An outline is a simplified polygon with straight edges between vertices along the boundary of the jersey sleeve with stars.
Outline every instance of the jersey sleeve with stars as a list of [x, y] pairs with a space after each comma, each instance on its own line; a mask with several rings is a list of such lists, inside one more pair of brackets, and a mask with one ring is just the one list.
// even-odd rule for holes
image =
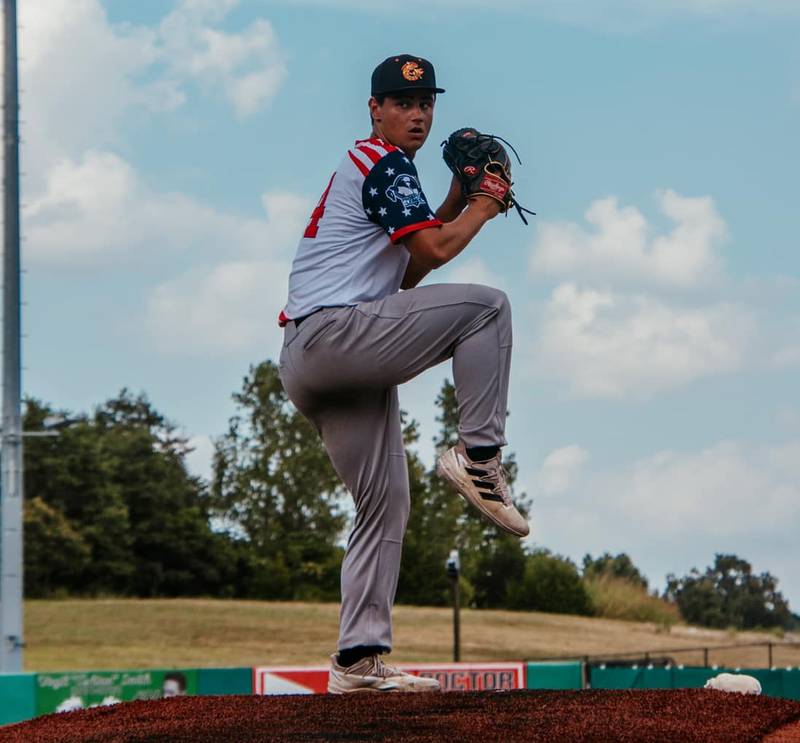
[[385, 230], [393, 243], [397, 243], [409, 234], [418, 230], [441, 225], [441, 221], [437, 219], [428, 203], [419, 183], [416, 169], [412, 161], [399, 150], [394, 150], [387, 154], [374, 164], [364, 181], [362, 191], [363, 206], [366, 216]]

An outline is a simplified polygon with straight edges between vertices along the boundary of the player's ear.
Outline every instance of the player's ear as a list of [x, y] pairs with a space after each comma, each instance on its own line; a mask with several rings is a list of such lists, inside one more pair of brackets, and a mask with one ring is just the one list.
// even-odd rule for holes
[[381, 122], [381, 116], [380, 112], [381, 108], [381, 104], [374, 96], [369, 98], [368, 104], [370, 111], [371, 118], [375, 122]]

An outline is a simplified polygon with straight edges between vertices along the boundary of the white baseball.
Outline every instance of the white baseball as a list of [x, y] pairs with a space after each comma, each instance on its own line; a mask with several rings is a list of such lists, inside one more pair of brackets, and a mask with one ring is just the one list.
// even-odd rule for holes
[[761, 686], [759, 681], [753, 676], [742, 674], [720, 673], [715, 677], [708, 680], [704, 687], [721, 691], [745, 694], [761, 694]]

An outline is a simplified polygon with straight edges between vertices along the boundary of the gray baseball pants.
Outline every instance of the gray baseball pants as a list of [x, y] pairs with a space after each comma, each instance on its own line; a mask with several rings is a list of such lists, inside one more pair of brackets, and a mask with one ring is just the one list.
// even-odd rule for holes
[[392, 648], [391, 614], [400, 567], [402, 544], [410, 508], [409, 482], [400, 419], [397, 386], [451, 357], [459, 412], [459, 434], [466, 447], [503, 446], [512, 341], [510, 304], [504, 292], [480, 285], [446, 284], [424, 286], [353, 306], [322, 309], [301, 322], [298, 328], [293, 321], [286, 325], [279, 370], [286, 393], [294, 404], [317, 428], [336, 471], [354, 498], [356, 513], [341, 571], [340, 650], [363, 645]]

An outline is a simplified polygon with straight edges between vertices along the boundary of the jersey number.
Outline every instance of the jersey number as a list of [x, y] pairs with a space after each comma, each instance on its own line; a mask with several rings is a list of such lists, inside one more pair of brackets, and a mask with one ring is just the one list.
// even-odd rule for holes
[[317, 236], [319, 221], [323, 216], [325, 209], [325, 203], [329, 194], [334, 177], [336, 173], [334, 172], [329, 182], [316, 207], [312, 212], [310, 220], [304, 234], [305, 238], [313, 239]]

